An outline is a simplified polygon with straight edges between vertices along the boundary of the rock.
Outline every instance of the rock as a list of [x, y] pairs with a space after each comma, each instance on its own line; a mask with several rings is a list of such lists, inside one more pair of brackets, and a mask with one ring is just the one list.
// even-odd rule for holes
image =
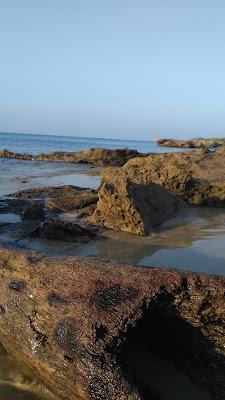
[[144, 235], [150, 233], [153, 227], [160, 224], [170, 217], [178, 208], [179, 202], [170, 195], [167, 190], [154, 183], [146, 184], [137, 184], [124, 174], [122, 169], [107, 169], [103, 176], [103, 181], [99, 190], [99, 200], [95, 211], [91, 220], [95, 223], [113, 229], [120, 230], [140, 235]]
[[[201, 389], [206, 391], [212, 400], [225, 400], [225, 305], [224, 300], [225, 278], [216, 277], [199, 274], [178, 272], [155, 268], [126, 267], [114, 264], [95, 263], [89, 259], [67, 258], [47, 258], [35, 253], [29, 253], [0, 249], [1, 277], [1, 306], [4, 311], [0, 317], [0, 341], [8, 353], [18, 360], [28, 365], [39, 378], [57, 394], [63, 398], [73, 400], [155, 400], [160, 398], [152, 384], [144, 382], [142, 376], [138, 372], [137, 364], [127, 363], [141, 343], [142, 347], [140, 358], [148, 358], [155, 354], [182, 371]], [[11, 282], [23, 282], [20, 291], [12, 289]]]
[[225, 207], [225, 177], [224, 175], [225, 153], [222, 148], [214, 152], [209, 152], [197, 151], [185, 153], [173, 153], [155, 154], [144, 157], [138, 157], [129, 161], [122, 167], [124, 174], [137, 184], [146, 184], [153, 182], [163, 186], [173, 195], [190, 204], [194, 205]]
[[124, 149], [115, 149], [95, 148], [91, 148], [86, 150], [77, 152], [56, 152], [48, 154], [41, 154], [35, 157], [36, 160], [47, 161], [60, 161], [74, 163], [87, 163], [97, 165], [103, 165], [120, 166], [122, 165], [131, 158], [138, 156], [140, 154], [135, 150], [131, 150], [126, 148]]
[[65, 185], [65, 186], [41, 188], [24, 190], [10, 196], [20, 200], [13, 201], [19, 203], [17, 202], [28, 204], [32, 201], [35, 202], [39, 202], [49, 209], [55, 210], [59, 212], [74, 211], [82, 209], [91, 206], [95, 206], [98, 200], [98, 193], [95, 189], [83, 188], [79, 187], [70, 185]]
[[33, 159], [33, 156], [30, 154], [24, 153], [20, 153], [12, 152], [6, 149], [2, 149], [4, 150], [0, 150], [0, 158], [12, 158], [16, 159], [31, 160]]
[[166, 147], [183, 148], [214, 148], [223, 145], [225, 145], [225, 140], [224, 138], [222, 139], [197, 139], [187, 140], [167, 139], [161, 139], [157, 140], [157, 144], [160, 146]]
[[97, 165], [121, 166], [128, 160], [141, 154], [136, 151], [127, 148], [121, 149], [90, 148], [86, 150], [77, 152], [55, 152], [47, 154], [39, 154], [35, 156], [28, 154], [24, 154], [12, 152], [5, 150], [0, 151], [0, 157], [5, 158], [12, 158], [30, 160], [32, 159], [42, 161], [53, 161], [57, 162], [78, 163], [85, 163]]
[[37, 237], [44, 239], [61, 240], [59, 241], [77, 242], [86, 243], [96, 238], [96, 235], [92, 229], [83, 228], [79, 224], [75, 223], [71, 223], [66, 221], [54, 219], [49, 219], [43, 223], [39, 226], [32, 232], [32, 236]]

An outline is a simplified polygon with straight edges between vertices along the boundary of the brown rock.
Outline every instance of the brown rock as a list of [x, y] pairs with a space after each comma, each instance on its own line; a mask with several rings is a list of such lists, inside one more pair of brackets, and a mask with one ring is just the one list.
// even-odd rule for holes
[[58, 162], [75, 163], [84, 163], [98, 165], [120, 166], [130, 159], [137, 156], [141, 154], [136, 151], [127, 148], [121, 149], [90, 148], [86, 150], [77, 152], [55, 152], [46, 154], [44, 153], [33, 156], [29, 154], [26, 154], [11, 152], [5, 149], [5, 150], [0, 151], [0, 158], [9, 158], [29, 160], [50, 161]]
[[33, 158], [34, 157], [30, 154], [24, 153], [18, 153], [9, 151], [6, 149], [2, 149], [4, 150], [0, 150], [0, 158], [12, 158], [17, 159], [32, 160]]
[[139, 153], [135, 150], [131, 150], [126, 148], [124, 149], [115, 149], [95, 148], [91, 148], [86, 150], [77, 152], [56, 152], [48, 154], [41, 154], [35, 157], [36, 160], [47, 161], [60, 161], [74, 163], [87, 163], [97, 165], [103, 165], [120, 166], [130, 159], [139, 155]]
[[103, 181], [99, 190], [99, 200], [91, 222], [102, 225], [108, 228], [120, 230], [141, 235], [147, 234], [152, 230], [153, 226], [158, 225], [170, 217], [178, 209], [178, 201], [171, 196], [165, 189], [155, 183], [151, 183], [147, 185], [138, 184], [133, 181], [124, 174], [122, 169], [107, 169], [103, 176]]
[[187, 140], [167, 139], [160, 139], [156, 141], [159, 146], [167, 147], [182, 148], [214, 148], [225, 144], [225, 139], [197, 139]]
[[150, 385], [146, 383], [136, 370], [137, 364], [128, 362], [141, 343], [142, 347], [140, 357], [147, 359], [154, 353], [182, 371], [214, 400], [225, 400], [225, 305], [224, 301], [225, 279], [201, 274], [183, 273], [161, 269], [126, 267], [113, 264], [100, 264], [87, 259], [46, 258], [36, 254], [18, 252], [1, 249], [0, 253], [1, 275], [1, 309], [5, 311], [0, 316], [0, 341], [10, 355], [28, 365], [53, 391], [63, 398], [73, 400], [153, 400], [161, 398]]
[[224, 174], [225, 158], [225, 154], [222, 148], [214, 152], [207, 152], [199, 151], [184, 153], [172, 153], [156, 154], [145, 157], [138, 157], [127, 162], [122, 168], [125, 174], [133, 181], [140, 184], [146, 184], [153, 182], [163, 186], [173, 195], [190, 204], [199, 205], [225, 207], [225, 178]]

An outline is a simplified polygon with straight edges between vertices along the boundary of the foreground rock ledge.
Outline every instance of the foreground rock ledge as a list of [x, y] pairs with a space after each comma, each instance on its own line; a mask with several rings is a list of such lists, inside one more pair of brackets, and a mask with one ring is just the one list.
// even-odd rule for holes
[[221, 400], [225, 398], [225, 306], [224, 302], [225, 278], [189, 273], [180, 273], [163, 269], [148, 269], [96, 263], [87, 259], [46, 258], [39, 255], [0, 249], [1, 276], [0, 299], [0, 341], [8, 352], [15, 358], [29, 365], [43, 381], [54, 391], [65, 399], [126, 400], [153, 400], [161, 398], [152, 388], [142, 383], [141, 378], [133, 375], [130, 364], [126, 362], [126, 356], [133, 352], [136, 343], [140, 340], [145, 343], [147, 348], [185, 372], [199, 387], [207, 391], [212, 399]]

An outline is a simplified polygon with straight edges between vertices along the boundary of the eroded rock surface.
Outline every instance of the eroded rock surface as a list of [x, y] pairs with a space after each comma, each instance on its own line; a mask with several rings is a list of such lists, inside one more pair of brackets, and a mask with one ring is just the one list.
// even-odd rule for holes
[[160, 269], [127, 267], [111, 264], [99, 264], [87, 259], [46, 258], [38, 254], [26, 253], [0, 249], [1, 275], [0, 340], [7, 352], [33, 369], [38, 376], [62, 398], [73, 400], [151, 400], [161, 399], [159, 395], [151, 385], [143, 384], [142, 377], [135, 374], [130, 365], [125, 363], [125, 355], [132, 353], [135, 342], [141, 340], [145, 345], [147, 350], [156, 354], [181, 370], [214, 400], [225, 400], [225, 305], [224, 300], [225, 282], [224, 278], [188, 273], [182, 273]]
[[[155, 154], [142, 158], [138, 157], [127, 162], [122, 168], [125, 174], [136, 183], [141, 184], [146, 184], [153, 182], [163, 186], [173, 195], [190, 204], [197, 205], [225, 207], [225, 178], [224, 174], [225, 162], [225, 153], [222, 148], [214, 152], [201, 151], [197, 151], [190, 153], [177, 153]], [[108, 170], [102, 173], [107, 174]]]
[[214, 148], [220, 146], [225, 145], [225, 139], [196, 139], [188, 140], [168, 139], [160, 139], [156, 141], [159, 146], [167, 147], [182, 148]]
[[140, 184], [136, 183], [126, 176], [122, 169], [107, 169], [103, 176], [103, 181], [99, 190], [99, 199], [91, 222], [113, 229], [134, 233], [140, 235], [144, 235], [150, 233], [155, 225], [158, 225], [170, 217], [177, 210], [180, 203], [173, 197], [162, 187], [154, 183], [147, 184]]
[[0, 157], [5, 158], [9, 158], [29, 160], [50, 161], [60, 162], [75, 163], [85, 163], [97, 165], [101, 165], [120, 166], [130, 159], [141, 154], [136, 151], [127, 148], [121, 149], [90, 148], [86, 150], [77, 152], [56, 152], [45, 154], [40, 154], [33, 156], [29, 154], [26, 154], [11, 152], [5, 149], [5, 150], [0, 151]]

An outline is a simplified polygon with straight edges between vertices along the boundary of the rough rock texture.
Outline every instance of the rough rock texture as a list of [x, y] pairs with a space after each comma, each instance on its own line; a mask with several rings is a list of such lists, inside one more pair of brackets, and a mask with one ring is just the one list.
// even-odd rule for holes
[[182, 148], [212, 148], [217, 147], [223, 145], [225, 145], [225, 139], [197, 139], [187, 140], [167, 139], [160, 139], [156, 141], [159, 146], [167, 147]]
[[207, 391], [213, 400], [225, 400], [225, 305], [224, 301], [225, 279], [201, 274], [183, 273], [161, 269], [126, 267], [110, 264], [98, 264], [86, 259], [45, 258], [37, 254], [25, 253], [1, 249], [0, 254], [1, 276], [0, 295], [0, 341], [8, 352], [19, 361], [29, 365], [43, 381], [59, 395], [68, 400], [159, 400], [160, 396], [147, 384], [143, 384], [141, 376], [134, 375], [131, 364], [126, 365], [125, 356], [133, 352], [136, 344], [141, 340], [145, 344], [147, 352], [154, 352], [183, 371], [201, 388]]
[[[214, 206], [225, 207], [225, 177], [224, 173], [225, 161], [225, 153], [222, 147], [215, 152], [197, 151], [185, 153], [172, 153], [156, 154], [145, 157], [138, 157], [127, 162], [122, 168], [123, 172], [136, 183], [143, 184], [154, 182], [166, 188], [173, 195], [178, 197], [187, 203], [195, 205]], [[108, 169], [102, 174], [108, 174]]]
[[128, 148], [120, 149], [91, 148], [86, 150], [77, 152], [55, 152], [47, 154], [39, 154], [35, 156], [28, 154], [23, 154], [12, 152], [5, 150], [0, 151], [0, 157], [5, 158], [10, 158], [30, 160], [49, 161], [61, 162], [76, 163], [87, 163], [97, 165], [101, 165], [120, 166], [130, 159], [141, 154], [135, 150], [127, 149]]
[[158, 225], [170, 217], [178, 208], [179, 202], [169, 194], [169, 192], [160, 186], [154, 183], [146, 185], [135, 183], [125, 175], [121, 168], [119, 169], [108, 169], [104, 174], [103, 181], [99, 190], [99, 200], [93, 216], [92, 221], [97, 224], [102, 225], [108, 228], [115, 229], [142, 235], [148, 234], [156, 224]]
[[77, 223], [70, 223], [65, 221], [53, 219], [49, 219], [40, 225], [32, 232], [32, 236], [37, 237], [44, 239], [61, 240], [59, 241], [77, 242], [86, 243], [95, 238], [96, 236], [93, 230], [84, 228]]

